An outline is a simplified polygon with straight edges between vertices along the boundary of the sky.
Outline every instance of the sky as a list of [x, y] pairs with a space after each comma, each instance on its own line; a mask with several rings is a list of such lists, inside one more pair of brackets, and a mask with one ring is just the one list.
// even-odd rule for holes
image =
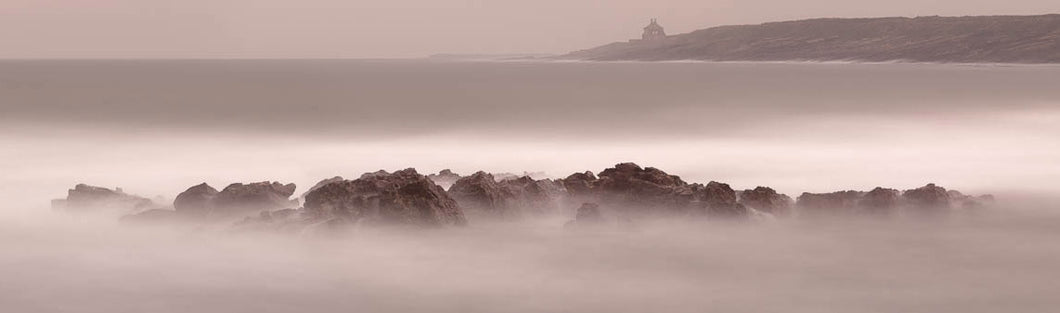
[[421, 57], [436, 53], [563, 53], [636, 37], [650, 18], [657, 18], [671, 35], [714, 26], [822, 17], [862, 17], [940, 15], [1019, 15], [1060, 13], [1060, 0], [899, 0], [877, 1], [827, 0], [644, 0], [543, 0], [529, 1], [499, 0], [298, 0], [0, 0], [0, 58], [396, 58]]

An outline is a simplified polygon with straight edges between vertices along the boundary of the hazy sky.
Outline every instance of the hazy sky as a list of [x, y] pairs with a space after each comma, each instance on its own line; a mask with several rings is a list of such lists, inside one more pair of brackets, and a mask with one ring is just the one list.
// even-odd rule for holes
[[657, 17], [670, 33], [679, 33], [712, 26], [819, 17], [857, 17], [880, 16], [1021, 14], [1060, 13], [1060, 0], [895, 0], [883, 1], [815, 0], [792, 1], [788, 0], [534, 0], [370, 0], [0, 0], [0, 58], [242, 57], [310, 58], [315, 57], [415, 57], [444, 52], [467, 53], [545, 52], [560, 53], [639, 36], [639, 29], [652, 17]]

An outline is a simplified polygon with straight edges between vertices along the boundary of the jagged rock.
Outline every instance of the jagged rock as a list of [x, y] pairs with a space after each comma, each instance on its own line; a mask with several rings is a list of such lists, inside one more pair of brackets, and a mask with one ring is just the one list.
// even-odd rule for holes
[[453, 172], [449, 169], [444, 169], [439, 172], [440, 173], [427, 175], [428, 179], [430, 179], [440, 186], [445, 189], [449, 189], [456, 181], [463, 177]]
[[775, 216], [790, 216], [794, 202], [789, 196], [783, 194], [779, 194], [772, 188], [760, 186], [750, 190], [745, 190], [739, 194], [739, 203], [745, 206], [761, 212], [769, 213]]
[[512, 191], [496, 181], [492, 174], [480, 171], [471, 175], [457, 180], [448, 190], [449, 195], [459, 203], [463, 209], [470, 211], [468, 212], [480, 211], [490, 215], [499, 216], [511, 216], [516, 214], [513, 210], [515, 196]]
[[560, 201], [565, 197], [566, 191], [562, 185], [550, 179], [535, 180], [529, 176], [524, 176], [518, 178], [501, 181], [499, 185], [508, 191], [508, 194], [512, 195], [512, 200], [507, 203], [510, 209], [518, 209], [525, 213], [543, 214], [553, 211], [557, 209]]
[[365, 174], [353, 181], [345, 181], [328, 184], [306, 195], [305, 211], [314, 220], [345, 224], [388, 224], [422, 226], [465, 225], [466, 221], [461, 209], [445, 190], [426, 177], [409, 168], [391, 174], [384, 171]]
[[712, 182], [706, 185], [698, 184], [689, 184], [676, 175], [670, 175], [663, 171], [652, 167], [643, 168], [633, 163], [622, 163], [602, 171], [597, 179], [591, 172], [574, 174], [561, 181], [574, 200], [590, 200], [597, 201], [612, 208], [636, 215], [679, 215], [700, 214], [715, 218], [740, 218], [749, 217], [755, 212], [738, 203], [735, 191], [726, 184]]
[[684, 187], [689, 185], [679, 178], [652, 167], [643, 168], [633, 163], [622, 163], [601, 172], [598, 180], [593, 182], [593, 192], [606, 204], [618, 204], [628, 207], [638, 207], [648, 210], [659, 210], [679, 207], [690, 202], [693, 196], [692, 190], [678, 190], [678, 187]]
[[464, 177], [454, 183], [448, 192], [469, 214], [476, 213], [482, 213], [487, 216], [505, 218], [517, 218], [529, 214], [540, 215], [557, 209], [559, 202], [567, 193], [562, 185], [549, 179], [535, 180], [528, 176], [508, 179], [497, 182], [494, 175], [480, 171], [470, 176]]
[[559, 180], [559, 181], [572, 197], [591, 197], [593, 192], [593, 183], [599, 179], [590, 170], [583, 173], [576, 173], [572, 174], [566, 178]]
[[212, 201], [214, 215], [236, 215], [255, 212], [293, 208], [298, 206], [297, 201], [289, 199], [296, 189], [296, 184], [281, 184], [277, 182], [260, 182], [247, 184], [237, 183], [229, 185], [217, 194]]
[[219, 192], [214, 188], [205, 183], [191, 187], [177, 196], [173, 203], [176, 213], [187, 216], [202, 217], [208, 215], [213, 208], [213, 201]]
[[92, 186], [84, 184], [78, 184], [72, 189], [68, 190], [68, 194], [66, 199], [57, 199], [52, 201], [52, 205], [53, 209], [75, 212], [113, 211], [124, 212], [139, 212], [158, 207], [159, 206], [149, 199], [134, 195], [126, 194], [120, 187], [113, 190], [107, 188]]
[[917, 209], [935, 211], [951, 209], [951, 202], [950, 195], [945, 188], [939, 187], [932, 183], [922, 187], [906, 191], [901, 195], [907, 204], [913, 208]]
[[320, 181], [310, 188], [300, 196], [303, 199], [311, 192], [320, 188], [321, 187], [331, 183], [343, 181], [346, 180], [341, 176], [336, 176], [331, 178], [325, 179]]
[[864, 192], [849, 190], [851, 191], [841, 191], [837, 192], [820, 194], [814, 193], [804, 193], [797, 198], [796, 206], [799, 210], [800, 214], [809, 215], [828, 215], [847, 214], [857, 211], [858, 204]]
[[753, 216], [754, 212], [743, 205], [738, 203], [735, 191], [727, 184], [711, 181], [705, 186], [697, 194], [699, 202], [705, 205], [707, 216], [714, 218], [747, 218]]
[[864, 194], [858, 202], [858, 207], [866, 213], [874, 215], [889, 215], [895, 212], [898, 208], [900, 204], [900, 193], [898, 190], [878, 187]]

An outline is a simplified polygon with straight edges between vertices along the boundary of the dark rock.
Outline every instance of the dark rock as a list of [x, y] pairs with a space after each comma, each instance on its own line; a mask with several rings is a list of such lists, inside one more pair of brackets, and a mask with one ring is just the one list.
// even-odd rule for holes
[[449, 188], [448, 193], [455, 200], [460, 203], [461, 207], [470, 213], [476, 211], [485, 213], [489, 215], [504, 217], [518, 215], [514, 212], [515, 200], [515, 196], [510, 189], [497, 182], [492, 174], [480, 171], [469, 176], [459, 179]]
[[864, 193], [859, 191], [854, 191], [843, 191], [819, 194], [813, 193], [804, 193], [798, 197], [796, 205], [801, 215], [839, 215], [852, 213], [858, 211], [858, 203]]
[[466, 221], [462, 211], [456, 201], [452, 199], [446, 191], [429, 179], [411, 168], [393, 173], [382, 171], [362, 175], [359, 179], [328, 184], [306, 195], [305, 209], [307, 214], [316, 221], [336, 221], [328, 223], [357, 224], [379, 224], [427, 226], [465, 225]]
[[451, 196], [458, 201], [468, 214], [482, 214], [489, 217], [510, 218], [517, 218], [529, 215], [539, 215], [554, 211], [558, 208], [559, 202], [566, 195], [566, 191], [560, 183], [548, 179], [536, 180], [528, 176], [507, 179], [498, 182], [493, 175], [480, 171], [470, 176], [464, 177], [457, 181], [448, 191]]
[[698, 199], [701, 205], [705, 205], [706, 212], [709, 217], [716, 218], [748, 218], [755, 214], [753, 211], [738, 203], [735, 191], [727, 184], [711, 181], [697, 193]]
[[158, 207], [159, 206], [149, 199], [134, 195], [126, 194], [120, 187], [113, 190], [101, 187], [91, 186], [84, 184], [77, 184], [74, 189], [68, 190], [68, 195], [66, 199], [59, 199], [51, 201], [53, 209], [64, 210], [71, 212], [96, 212], [100, 211], [135, 212], [139, 212]]
[[175, 198], [173, 205], [177, 213], [187, 216], [203, 217], [209, 214], [213, 207], [213, 201], [219, 192], [214, 188], [205, 183], [203, 183], [192, 187], [181, 193]]
[[706, 185], [698, 184], [689, 184], [676, 175], [672, 175], [653, 167], [642, 168], [634, 163], [622, 163], [602, 171], [597, 179], [591, 172], [574, 174], [561, 181], [574, 200], [598, 202], [614, 209], [634, 215], [706, 215], [713, 218], [742, 218], [749, 217], [756, 212], [738, 203], [735, 191], [728, 185], [716, 182], [712, 182]]
[[304, 199], [307, 194], [324, 186], [331, 183], [343, 181], [346, 180], [342, 177], [340, 176], [336, 176], [334, 177], [322, 180], [317, 183], [306, 191], [300, 197]]
[[739, 194], [739, 203], [745, 206], [761, 212], [769, 213], [775, 216], [790, 216], [794, 202], [789, 196], [783, 194], [779, 194], [772, 188], [759, 186], [751, 190], [745, 190]]
[[899, 208], [900, 202], [900, 193], [898, 190], [878, 187], [866, 193], [865, 193], [858, 203], [859, 208], [866, 213], [873, 215], [891, 215]]
[[950, 195], [946, 189], [932, 184], [925, 185], [927, 186], [905, 191], [901, 196], [910, 207], [916, 209], [934, 211], [947, 210], [951, 208], [951, 200]]
[[599, 179], [591, 172], [587, 171], [583, 173], [576, 173], [572, 174], [566, 178], [558, 181], [561, 183], [571, 196], [576, 197], [591, 197], [593, 193], [593, 183]]
[[513, 197], [507, 203], [510, 209], [517, 209], [524, 213], [539, 214], [543, 214], [555, 211], [566, 195], [566, 191], [561, 184], [550, 179], [535, 180], [529, 176], [523, 176], [518, 178], [503, 180], [498, 184], [503, 188]]
[[249, 212], [269, 211], [297, 207], [298, 202], [290, 199], [296, 188], [295, 184], [281, 184], [277, 182], [259, 182], [247, 184], [237, 183], [230, 185], [218, 193], [213, 200], [213, 214], [222, 215], [243, 214]]

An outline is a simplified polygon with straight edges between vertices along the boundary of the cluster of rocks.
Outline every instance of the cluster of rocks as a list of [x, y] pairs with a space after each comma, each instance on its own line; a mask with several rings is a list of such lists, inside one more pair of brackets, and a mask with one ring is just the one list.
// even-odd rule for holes
[[897, 214], [944, 214], [956, 209], [972, 209], [982, 207], [993, 202], [993, 197], [989, 195], [976, 197], [968, 196], [954, 190], [948, 190], [933, 183], [922, 187], [903, 191], [880, 187], [867, 192], [859, 191], [843, 191], [828, 193], [804, 193], [799, 197], [796, 205], [802, 215], [811, 216], [837, 216], [857, 214], [885, 216]]
[[[302, 203], [293, 197], [296, 185], [274, 182], [234, 183], [219, 191], [205, 183], [190, 187], [175, 198], [171, 209], [165, 209], [149, 199], [127, 194], [120, 189], [113, 190], [81, 184], [70, 190], [67, 198], [52, 202], [55, 207], [75, 211], [88, 211], [98, 208], [119, 208], [127, 212], [139, 212], [124, 218], [129, 221], [184, 221], [209, 222], [243, 220], [238, 225], [249, 228], [298, 230], [307, 228], [370, 225], [402, 225], [422, 227], [458, 226], [467, 224], [468, 217], [488, 219], [514, 219], [551, 214], [571, 214], [575, 217], [568, 226], [599, 225], [605, 221], [626, 221], [646, 217], [705, 217], [709, 219], [748, 220], [772, 216], [776, 217], [855, 214], [890, 215], [899, 212], [944, 212], [955, 209], [980, 207], [993, 201], [991, 196], [972, 197], [931, 184], [902, 192], [894, 189], [878, 188], [868, 191], [844, 191], [820, 194], [803, 193], [797, 201], [768, 187], [759, 187], [738, 192], [726, 184], [712, 181], [706, 184], [690, 183], [656, 168], [622, 162], [597, 174], [590, 172], [576, 173], [559, 180], [522, 175], [498, 179], [495, 175], [481, 171], [468, 176], [460, 176], [448, 170], [426, 176], [411, 168], [394, 172], [379, 171], [348, 180], [338, 176], [323, 180], [301, 195]], [[441, 185], [450, 183], [448, 190]]]
[[469, 176], [459, 179], [449, 188], [448, 193], [461, 204], [462, 208], [472, 214], [503, 218], [518, 218], [528, 215], [541, 215], [557, 211], [561, 200], [565, 198], [567, 193], [562, 184], [550, 179], [535, 180], [529, 176], [511, 177], [499, 181], [490, 173], [480, 171]]
[[573, 200], [577, 202], [601, 204], [617, 214], [636, 216], [649, 215], [703, 215], [714, 218], [747, 218], [755, 216], [755, 211], [740, 203], [735, 192], [729, 185], [712, 181], [706, 185], [695, 183], [691, 184], [684, 181], [679, 177], [651, 167], [644, 168], [632, 163], [623, 163], [604, 170], [597, 176], [591, 172], [575, 173], [560, 181]]
[[159, 206], [155, 202], [150, 199], [134, 195], [127, 194], [120, 188], [111, 189], [83, 184], [77, 184], [73, 189], [69, 189], [66, 199], [57, 199], [52, 201], [52, 208], [56, 210], [61, 210], [72, 212], [115, 211], [122, 213], [138, 212], [153, 209]]

